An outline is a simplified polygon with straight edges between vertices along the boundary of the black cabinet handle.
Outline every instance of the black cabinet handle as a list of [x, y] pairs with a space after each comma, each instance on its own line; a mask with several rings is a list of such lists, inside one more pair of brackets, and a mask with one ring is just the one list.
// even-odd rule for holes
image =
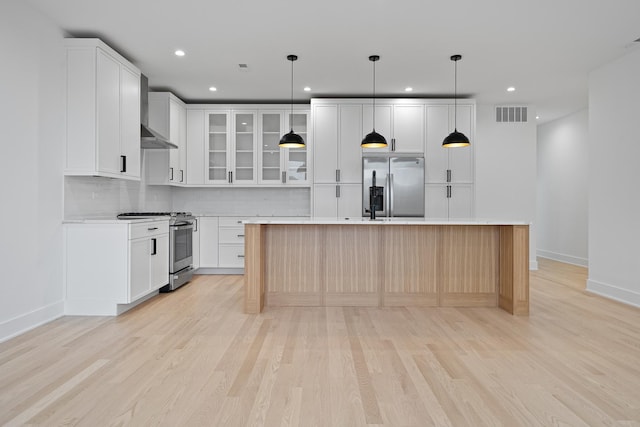
[[149, 230], [147, 231], [151, 231], [156, 230], [159, 228], [157, 227], [152, 227], [147, 229]]
[[246, 256], [242, 255], [237, 255], [238, 258], [243, 258]]
[[194, 230], [192, 231], [197, 232], [198, 230], [198, 218], [195, 218], [194, 223]]
[[181, 176], [180, 181], [181, 183], [184, 182], [184, 170], [180, 170]]
[[449, 184], [447, 187], [447, 198], [451, 198], [452, 196], [452, 188]]
[[173, 167], [170, 167], [170, 180], [172, 181], [174, 178], [174, 171]]
[[452, 172], [451, 174], [451, 169], [447, 169], [446, 174], [446, 182], [451, 182]]
[[282, 174], [281, 181], [282, 183], [286, 183], [286, 171], [282, 171], [282, 172], [281, 176]]
[[152, 238], [152, 251], [151, 255], [156, 255], [157, 253], [157, 240], [156, 238]]
[[243, 234], [237, 234], [237, 237], [245, 237], [245, 235]]
[[121, 155], [121, 161], [122, 165], [121, 170], [122, 173], [126, 172], [126, 155]]
[[338, 184], [336, 187], [336, 198], [339, 198], [341, 196], [340, 187]]
[[392, 138], [391, 143], [392, 141], [392, 144], [391, 151], [395, 151], [396, 150], [395, 143], [396, 142], [395, 138]]

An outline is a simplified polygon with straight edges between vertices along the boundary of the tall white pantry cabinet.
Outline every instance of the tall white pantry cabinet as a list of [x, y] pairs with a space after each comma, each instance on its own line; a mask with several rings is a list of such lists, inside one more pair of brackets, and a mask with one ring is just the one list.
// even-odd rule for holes
[[[425, 217], [429, 219], [474, 218], [474, 174], [475, 106], [474, 100], [459, 100], [457, 110], [450, 99], [384, 99], [375, 104], [375, 129], [387, 139], [388, 147], [380, 149], [361, 149], [360, 144], [363, 137], [373, 130], [373, 106], [371, 102], [360, 99], [311, 99], [312, 121], [313, 173], [312, 202], [312, 212], [314, 216], [344, 218], [362, 216], [362, 156], [377, 154], [393, 155], [397, 153], [425, 155]], [[470, 138], [471, 147], [442, 148], [442, 140], [454, 130], [454, 126]]]

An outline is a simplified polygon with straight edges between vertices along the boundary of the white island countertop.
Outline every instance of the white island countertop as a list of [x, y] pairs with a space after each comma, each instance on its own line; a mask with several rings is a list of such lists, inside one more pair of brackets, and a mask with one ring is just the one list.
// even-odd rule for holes
[[514, 220], [478, 219], [435, 219], [413, 218], [377, 218], [374, 220], [358, 217], [336, 219], [338, 218], [315, 217], [311, 217], [295, 219], [271, 219], [267, 217], [263, 218], [255, 218], [243, 221], [244, 224], [279, 225], [529, 225], [529, 222]]

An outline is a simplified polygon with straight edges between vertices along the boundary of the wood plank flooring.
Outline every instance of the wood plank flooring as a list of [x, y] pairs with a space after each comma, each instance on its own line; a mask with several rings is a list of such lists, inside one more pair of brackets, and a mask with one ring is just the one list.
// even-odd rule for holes
[[531, 273], [531, 316], [513, 316], [497, 308], [296, 308], [268, 308], [260, 315], [243, 315], [243, 276], [198, 276], [192, 283], [171, 294], [162, 294], [118, 318], [90, 317], [64, 317], [0, 345], [0, 425], [173, 426], [640, 426], [640, 310], [585, 293], [586, 269], [540, 259], [540, 271]]

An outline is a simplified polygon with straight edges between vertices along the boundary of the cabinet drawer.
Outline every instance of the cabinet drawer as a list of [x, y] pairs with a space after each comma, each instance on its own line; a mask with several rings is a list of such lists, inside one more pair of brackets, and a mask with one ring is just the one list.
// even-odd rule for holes
[[244, 268], [244, 245], [220, 245], [219, 263], [219, 267], [224, 268]]
[[235, 227], [231, 228], [223, 228], [219, 229], [219, 243], [240, 244], [244, 244], [244, 227]]
[[134, 239], [156, 235], [165, 234], [169, 232], [169, 224], [168, 220], [166, 221], [157, 221], [141, 223], [131, 224], [130, 226], [129, 239]]
[[222, 227], [241, 227], [242, 225], [242, 221], [249, 219], [249, 217], [220, 217], [219, 220], [219, 226]]

